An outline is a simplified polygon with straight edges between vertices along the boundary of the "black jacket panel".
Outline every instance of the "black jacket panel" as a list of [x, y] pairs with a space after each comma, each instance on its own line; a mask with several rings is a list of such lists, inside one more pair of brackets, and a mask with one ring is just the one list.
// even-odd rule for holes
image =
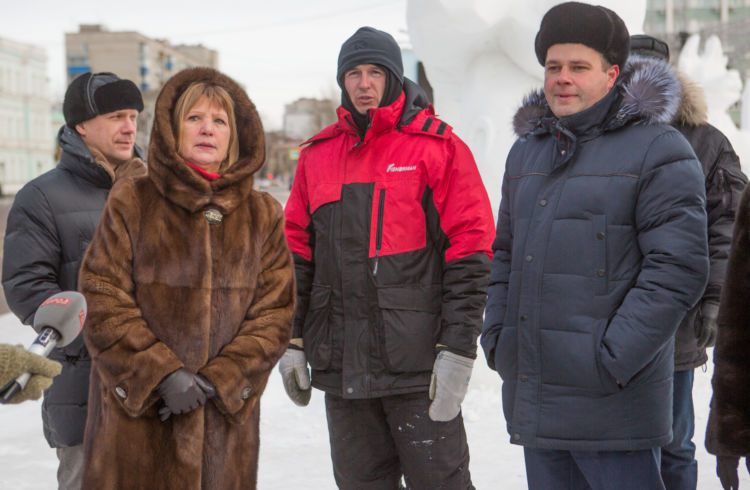
[[701, 163], [706, 180], [706, 201], [708, 224], [708, 239], [710, 258], [710, 271], [708, 285], [701, 301], [687, 313], [676, 334], [675, 351], [675, 370], [680, 371], [691, 369], [704, 364], [708, 358], [705, 348], [699, 348], [697, 344], [697, 335], [700, 329], [700, 304], [705, 301], [711, 301], [718, 304], [722, 285], [725, 277], [735, 215], [747, 178], [741, 170], [739, 159], [725, 135], [708, 123], [697, 125], [675, 125], [691, 145]]

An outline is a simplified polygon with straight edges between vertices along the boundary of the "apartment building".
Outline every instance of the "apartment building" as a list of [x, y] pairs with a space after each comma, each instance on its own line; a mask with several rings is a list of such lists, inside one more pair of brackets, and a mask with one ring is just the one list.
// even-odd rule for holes
[[218, 51], [199, 45], [172, 45], [168, 40], [151, 38], [134, 31], [110, 31], [101, 24], [80, 24], [78, 32], [65, 34], [66, 65], [67, 83], [85, 72], [112, 72], [123, 78], [131, 80], [142, 90], [145, 107], [139, 118], [139, 127], [136, 142], [145, 149], [153, 120], [153, 109], [156, 97], [163, 84], [173, 75], [186, 68], [197, 66], [206, 66], [218, 69]]
[[4, 194], [14, 194], [29, 180], [52, 168], [54, 163], [55, 140], [52, 125], [52, 111], [47, 74], [47, 55], [43, 48], [30, 44], [0, 38], [0, 136], [0, 191]]

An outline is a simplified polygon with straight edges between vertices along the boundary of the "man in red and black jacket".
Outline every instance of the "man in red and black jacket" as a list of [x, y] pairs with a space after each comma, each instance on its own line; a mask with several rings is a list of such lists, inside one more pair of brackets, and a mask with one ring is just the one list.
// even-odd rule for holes
[[298, 296], [292, 343], [279, 365], [287, 392], [296, 404], [306, 405], [310, 397], [309, 362], [314, 387], [324, 390], [334, 471], [339, 488], [398, 488], [402, 473], [409, 488], [473, 488], [468, 468], [469, 454], [460, 408], [472, 369], [486, 296], [493, 225], [489, 200], [470, 151], [446, 123], [437, 118], [422, 89], [404, 77], [400, 50], [392, 35], [364, 26], [343, 44], [339, 55], [337, 79], [342, 91], [342, 105], [337, 109], [338, 121], [308, 141], [301, 154], [291, 194], [286, 206], [286, 234], [295, 259]]

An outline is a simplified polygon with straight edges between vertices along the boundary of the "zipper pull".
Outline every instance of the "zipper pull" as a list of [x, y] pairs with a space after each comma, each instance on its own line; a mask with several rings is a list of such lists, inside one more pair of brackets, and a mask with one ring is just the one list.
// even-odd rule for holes
[[373, 272], [373, 276], [377, 276], [378, 268], [379, 252], [379, 248], [377, 251], [376, 249], [374, 260], [375, 258]]

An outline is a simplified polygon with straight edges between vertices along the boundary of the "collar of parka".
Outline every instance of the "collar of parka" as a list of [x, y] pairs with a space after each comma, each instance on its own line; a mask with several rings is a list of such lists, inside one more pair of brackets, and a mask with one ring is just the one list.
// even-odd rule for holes
[[[148, 176], [164, 198], [193, 213], [209, 207], [216, 208], [224, 214], [229, 213], [252, 193], [254, 181], [253, 176], [263, 165], [265, 157], [265, 149], [263, 128], [256, 108], [243, 89], [232, 79], [213, 69], [201, 67], [183, 70], [168, 80], [160, 92], [156, 102], [155, 113], [148, 154]], [[178, 154], [172, 123], [172, 113], [179, 97], [193, 82], [206, 82], [224, 87], [234, 101], [239, 145], [239, 159], [220, 174], [220, 178], [209, 182], [191, 169]]]

